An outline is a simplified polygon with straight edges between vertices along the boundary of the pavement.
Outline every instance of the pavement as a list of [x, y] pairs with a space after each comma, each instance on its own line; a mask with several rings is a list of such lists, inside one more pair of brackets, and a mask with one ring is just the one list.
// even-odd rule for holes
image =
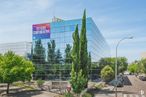
[[7, 96], [6, 91], [6, 86], [4, 87], [0, 87], [0, 97], [56, 97], [58, 94], [47, 91], [35, 90], [25, 90], [22, 88], [17, 87], [13, 86], [10, 87], [10, 91], [8, 92], [10, 92]]
[[[116, 97], [146, 97], [146, 81], [142, 81], [138, 79], [138, 78], [133, 75], [128, 75], [124, 77], [124, 87], [121, 87], [120, 89], [120, 87], [116, 90], [118, 90], [118, 96]], [[104, 88], [100, 91], [96, 93], [94, 93], [95, 95], [95, 97], [115, 97], [115, 93], [113, 89], [115, 87], [111, 86], [107, 86], [109, 87]]]
[[125, 77], [125, 86], [122, 88], [121, 89], [123, 92], [123, 97], [146, 97], [146, 81], [141, 81], [140, 79], [133, 75], [129, 75]]

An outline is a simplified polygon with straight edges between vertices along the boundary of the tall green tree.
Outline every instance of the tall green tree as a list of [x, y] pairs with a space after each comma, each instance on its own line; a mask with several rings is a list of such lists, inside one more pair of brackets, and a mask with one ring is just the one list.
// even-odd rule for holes
[[7, 83], [7, 93], [9, 93], [9, 88], [10, 84], [16, 81], [24, 81], [29, 80], [29, 81], [31, 80], [31, 76], [35, 69], [34, 66], [31, 61], [27, 60], [24, 58], [20, 56], [14, 54], [13, 52], [9, 51], [8, 52], [4, 54], [4, 55], [0, 57], [0, 82]]
[[[82, 26], [80, 35], [80, 39], [79, 54], [79, 60], [80, 68], [81, 68], [83, 73], [86, 79], [87, 77], [88, 79], [88, 70], [89, 72], [88, 67], [88, 57], [87, 44], [86, 29], [86, 10], [84, 10], [84, 12], [82, 20]], [[87, 86], [88, 81], [86, 84]]]
[[70, 44], [68, 44], [66, 45], [65, 54], [65, 63], [72, 63], [71, 52], [71, 48]]
[[88, 62], [88, 73], [89, 75], [91, 68], [92, 70], [91, 66], [92, 62], [91, 61], [91, 53], [89, 51]]
[[71, 68], [73, 68], [75, 72], [78, 72], [80, 66], [79, 65], [79, 46], [80, 42], [79, 39], [80, 41], [79, 37], [78, 26], [77, 24], [76, 27], [75, 32], [74, 32], [72, 37], [73, 37], [74, 42], [73, 43], [73, 47], [71, 55], [72, 57], [72, 65], [75, 65]]
[[40, 64], [45, 63], [45, 49], [42, 44], [41, 40], [40, 39], [35, 41], [35, 46], [33, 52], [33, 58], [32, 59], [34, 63]]
[[51, 40], [48, 44], [48, 63], [53, 64], [55, 63], [55, 59], [56, 55], [55, 51], [56, 45], [55, 40]]
[[84, 9], [84, 12], [82, 20], [82, 26], [81, 30], [80, 37], [79, 39], [78, 26], [77, 24], [74, 34], [73, 32], [73, 41], [74, 39], [73, 43], [72, 54], [71, 53], [72, 59], [72, 63], [71, 78], [70, 82], [72, 86], [73, 90], [76, 93], [80, 93], [86, 86], [87, 88], [88, 80], [88, 76], [91, 60], [91, 55], [88, 56], [87, 45], [86, 29], [86, 12]]

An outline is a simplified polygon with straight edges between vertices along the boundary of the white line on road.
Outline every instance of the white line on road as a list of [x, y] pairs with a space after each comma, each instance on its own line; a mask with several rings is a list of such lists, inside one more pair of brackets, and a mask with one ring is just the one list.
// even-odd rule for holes
[[146, 97], [143, 95], [141, 96], [137, 94], [123, 94], [123, 97]]
[[124, 94], [123, 97], [127, 97], [127, 94]]
[[129, 94], [129, 97], [133, 97], [133, 95], [131, 94]]

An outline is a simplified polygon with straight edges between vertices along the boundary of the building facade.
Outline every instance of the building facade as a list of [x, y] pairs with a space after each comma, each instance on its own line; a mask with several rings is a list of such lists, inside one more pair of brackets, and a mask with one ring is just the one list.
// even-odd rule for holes
[[3, 54], [9, 51], [11, 51], [18, 55], [25, 57], [29, 57], [30, 54], [31, 56], [31, 49], [32, 43], [30, 42], [17, 42], [15, 43], [8, 43], [0, 44], [0, 54]]
[[[54, 58], [53, 60], [53, 56], [49, 56], [49, 51], [58, 52], [59, 57], [61, 57], [62, 58], [58, 59], [62, 61], [57, 63], [66, 64], [65, 63], [67, 47], [67, 45], [70, 49], [73, 45], [73, 40], [72, 35], [75, 30], [76, 25], [78, 24], [79, 28], [79, 32], [80, 34], [82, 23], [82, 19], [75, 19], [71, 20], [63, 20], [55, 21], [48, 23], [39, 24], [35, 24], [31, 27], [33, 27], [32, 36], [33, 55], [35, 55], [33, 59], [33, 61], [37, 63], [39, 60], [40, 63], [38, 64], [48, 64], [54, 60], [56, 59]], [[109, 57], [110, 55], [110, 49], [105, 39], [101, 33], [92, 19], [93, 18], [87, 18], [86, 21], [86, 26], [88, 45], [88, 52], [92, 53], [91, 54], [92, 63], [93, 62], [97, 62], [100, 58], [105, 57]], [[55, 50], [49, 48], [53, 47], [52, 41], [56, 42], [55, 43]], [[52, 64], [55, 63], [54, 61]], [[41, 59], [42, 62], [40, 62]], [[38, 53], [41, 52], [43, 53]], [[57, 62], [57, 60], [55, 61]], [[45, 74], [47, 74], [46, 72]], [[43, 57], [40, 57], [41, 56]]]

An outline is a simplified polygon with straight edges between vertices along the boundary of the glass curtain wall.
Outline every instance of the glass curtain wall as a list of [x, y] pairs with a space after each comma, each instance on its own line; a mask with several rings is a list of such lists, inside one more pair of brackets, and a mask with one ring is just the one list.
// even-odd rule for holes
[[[82, 20], [80, 19], [76, 19], [74, 20], [69, 20], [57, 22], [48, 23], [50, 24], [50, 33], [48, 38], [34, 38], [33, 36], [32, 55], [33, 55], [32, 60], [36, 65], [37, 70], [34, 75], [34, 78], [37, 79], [54, 80], [68, 80], [70, 76], [71, 66], [72, 61], [71, 60], [71, 51], [73, 44], [73, 42], [72, 35], [75, 29], [77, 23], [79, 26], [79, 33], [81, 30], [81, 26]], [[87, 18], [86, 24], [87, 22], [87, 32], [88, 48], [88, 52], [92, 53], [91, 54], [92, 62], [96, 62], [102, 57], [104, 57], [109, 56], [110, 52], [108, 45], [105, 40], [104, 38], [93, 21], [92, 18]], [[97, 73], [96, 70], [90, 70], [93, 72]]]

